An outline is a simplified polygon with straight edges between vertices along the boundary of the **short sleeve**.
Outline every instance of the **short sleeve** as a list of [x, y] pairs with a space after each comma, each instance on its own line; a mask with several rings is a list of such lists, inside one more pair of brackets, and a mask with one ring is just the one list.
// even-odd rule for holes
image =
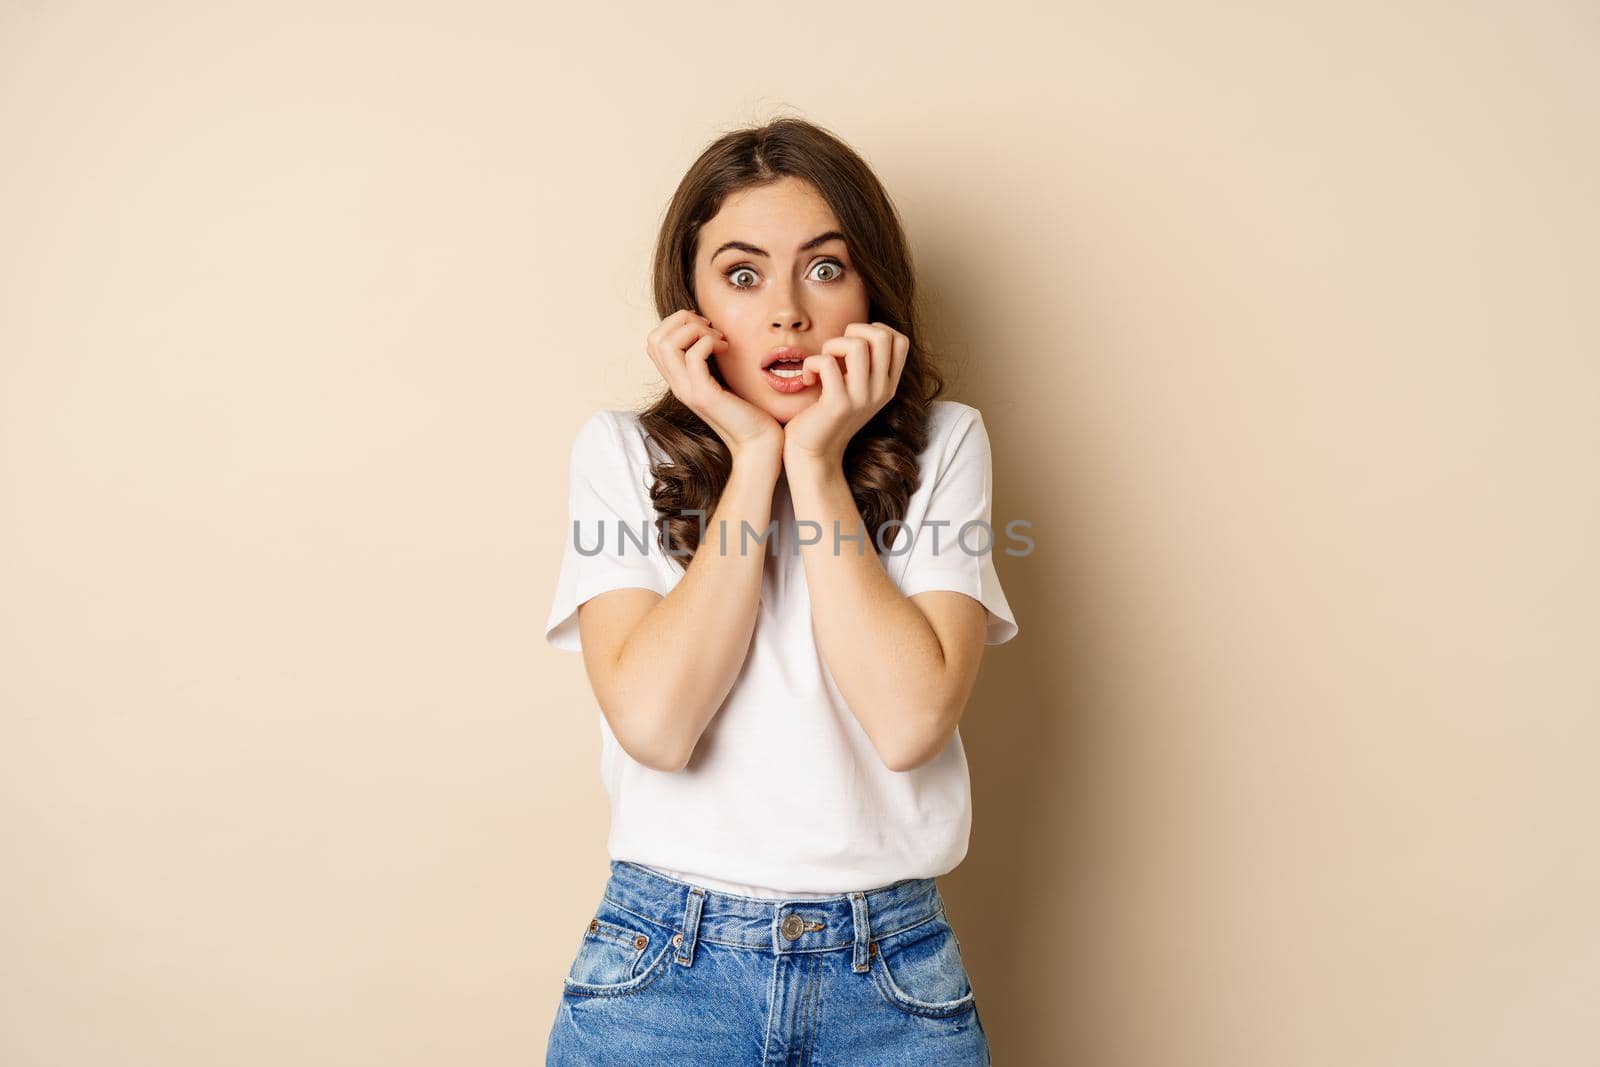
[[986, 645], [1002, 644], [1018, 634], [1019, 628], [1002, 589], [993, 558], [999, 541], [992, 525], [992, 454], [986, 428], [978, 409], [969, 407], [955, 417], [951, 440], [943, 446], [926, 508], [911, 529], [916, 530], [898, 584], [905, 596], [941, 589], [964, 593], [983, 604], [987, 611]]
[[645, 587], [666, 596], [672, 586], [661, 566], [660, 549], [655, 542], [654, 511], [644, 479], [649, 471], [641, 469], [627, 447], [616, 413], [604, 409], [591, 415], [578, 429], [569, 457], [568, 503], [563, 534], [563, 556], [545, 631], [546, 642], [559, 650], [581, 650], [577, 610], [586, 600], [614, 588]]

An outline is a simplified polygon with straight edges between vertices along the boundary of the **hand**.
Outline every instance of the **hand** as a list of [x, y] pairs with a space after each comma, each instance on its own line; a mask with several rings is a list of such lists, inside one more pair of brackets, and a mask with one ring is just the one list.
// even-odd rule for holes
[[729, 341], [705, 317], [683, 308], [664, 318], [647, 336], [646, 350], [675, 396], [704, 420], [719, 435], [734, 456], [752, 446], [771, 449], [774, 455], [781, 454], [785, 428], [771, 415], [721, 386], [712, 376], [707, 361], [713, 351], [728, 351]]
[[842, 466], [845, 448], [853, 437], [895, 394], [910, 346], [909, 338], [885, 324], [849, 323], [842, 336], [825, 341], [818, 355], [807, 357], [801, 365], [806, 385], [820, 379], [823, 391], [815, 403], [790, 419], [784, 427], [783, 451], [785, 468], [796, 462], [823, 463]]

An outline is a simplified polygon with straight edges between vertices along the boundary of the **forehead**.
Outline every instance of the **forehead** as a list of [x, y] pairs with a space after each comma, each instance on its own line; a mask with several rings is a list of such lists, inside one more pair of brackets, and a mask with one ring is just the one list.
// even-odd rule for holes
[[[755, 242], [778, 255], [820, 232], [838, 227], [834, 213], [813, 186], [801, 179], [786, 177], [774, 183], [745, 189], [729, 195], [718, 212], [702, 229], [702, 240], [707, 242], [737, 239]], [[780, 246], [775, 249], [761, 242], [763, 237]]]

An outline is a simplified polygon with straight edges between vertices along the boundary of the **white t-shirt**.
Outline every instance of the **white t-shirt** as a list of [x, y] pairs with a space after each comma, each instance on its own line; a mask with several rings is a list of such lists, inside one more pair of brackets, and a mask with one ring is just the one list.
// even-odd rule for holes
[[[705, 887], [757, 897], [814, 897], [876, 888], [910, 877], [936, 877], [953, 870], [966, 855], [971, 821], [970, 782], [959, 729], [937, 757], [907, 772], [890, 771], [844, 701], [816, 645], [805, 573], [786, 476], [779, 475], [771, 517], [778, 525], [765, 546], [750, 540], [746, 551], [765, 553], [759, 610], [744, 667], [681, 772], [654, 771], [627, 756], [601, 714], [601, 774], [611, 806], [608, 854]], [[576, 608], [586, 600], [610, 589], [639, 586], [667, 595], [690, 560], [668, 557], [656, 540], [649, 465], [664, 455], [630, 410], [599, 410], [582, 423], [572, 448], [564, 555], [545, 636], [556, 649], [581, 650]], [[920, 459], [921, 478], [893, 545], [877, 555], [902, 595], [944, 589], [967, 593], [987, 608], [986, 644], [1001, 644], [1019, 632], [994, 568], [993, 555], [1008, 546], [1004, 528], [992, 529], [990, 444], [979, 410], [963, 403], [936, 399], [930, 409], [930, 440]], [[704, 518], [707, 548], [718, 546], [712, 507]], [[738, 530], [728, 529], [728, 552], [739, 551]], [[813, 540], [820, 527], [807, 526], [799, 534]], [[857, 551], [856, 542], [840, 541], [840, 552]], [[830, 527], [818, 545], [832, 546]]]

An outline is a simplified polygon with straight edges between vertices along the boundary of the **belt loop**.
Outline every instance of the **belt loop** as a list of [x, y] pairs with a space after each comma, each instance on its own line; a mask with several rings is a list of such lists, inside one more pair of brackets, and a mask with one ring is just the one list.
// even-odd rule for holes
[[865, 893], [857, 891], [850, 894], [853, 915], [854, 937], [854, 951], [853, 968], [855, 972], [866, 972], [870, 970], [869, 955], [869, 945], [871, 933], [869, 924]]
[[676, 963], [686, 966], [692, 964], [697, 938], [698, 929], [704, 901], [704, 890], [698, 887], [691, 887], [687, 895], [687, 900], [682, 930], [678, 937], [681, 941], [679, 953], [675, 957]]

